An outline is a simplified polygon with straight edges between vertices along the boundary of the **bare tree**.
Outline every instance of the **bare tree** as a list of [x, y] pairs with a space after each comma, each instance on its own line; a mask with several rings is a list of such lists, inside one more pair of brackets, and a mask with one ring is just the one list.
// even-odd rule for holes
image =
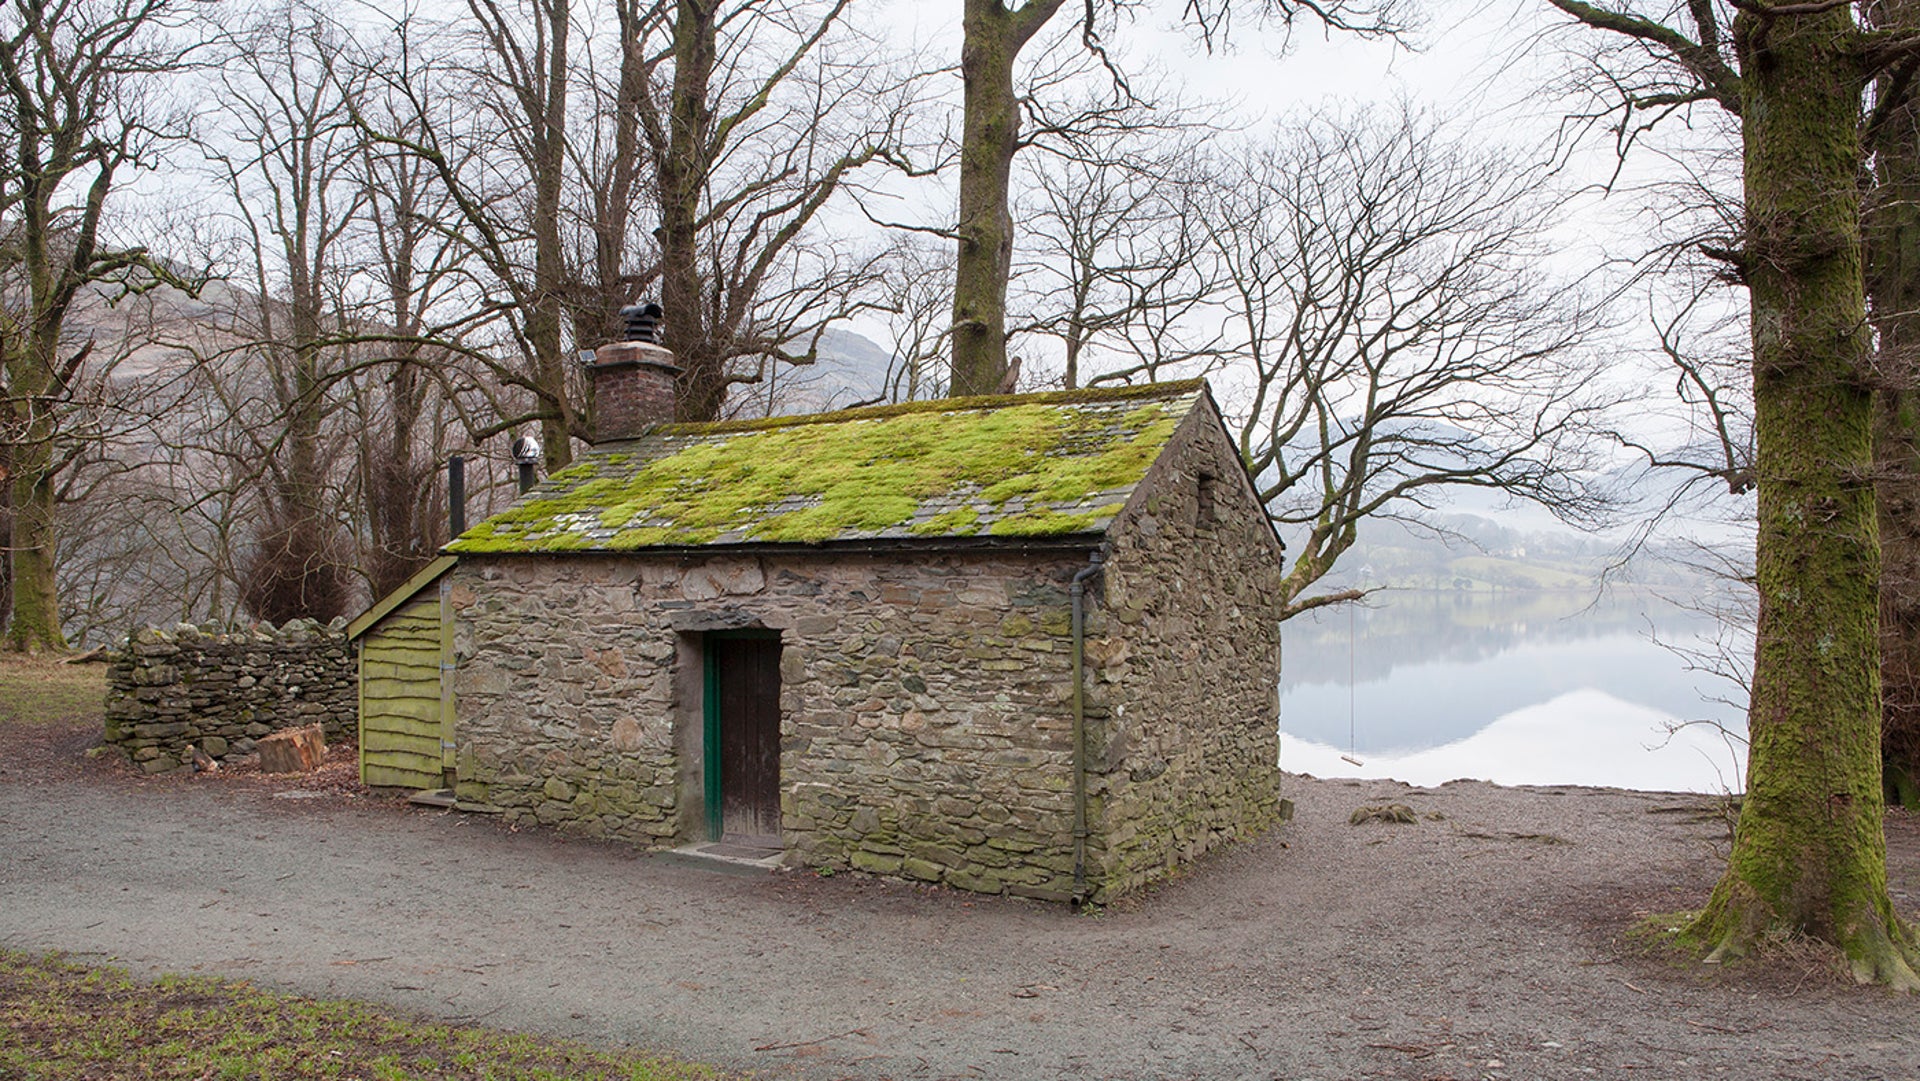
[[[955, 234], [957, 249], [953, 320], [953, 394], [994, 393], [1008, 377], [1007, 292], [1013, 257], [1014, 225], [1010, 210], [1013, 159], [1037, 135], [1022, 126], [1045, 128], [1060, 136], [1082, 127], [1049, 117], [1038, 107], [1044, 96], [1020, 89], [1016, 75], [1022, 54], [1065, 6], [1063, 0], [1031, 0], [1017, 5], [1004, 0], [965, 0], [962, 17], [963, 122], [959, 154], [959, 200]], [[1279, 0], [1185, 0], [1180, 11], [1209, 45], [1226, 36], [1235, 13], [1290, 26], [1296, 18], [1308, 17], [1328, 27], [1367, 35], [1394, 34], [1399, 23], [1391, 2], [1347, 0], [1320, 3]], [[1140, 101], [1107, 50], [1106, 40], [1138, 4], [1128, 0], [1083, 0], [1077, 32], [1080, 46], [1108, 78], [1111, 92], [1106, 105], [1092, 111], [1093, 118], [1130, 112]]]
[[143, 622], [170, 622], [184, 617], [174, 600], [186, 589], [161, 567], [155, 548], [175, 501], [156, 498], [157, 458], [152, 449], [166, 418], [179, 413], [186, 387], [164, 357], [179, 291], [162, 285], [131, 297], [114, 290], [84, 290], [67, 316], [71, 330], [98, 343], [94, 355], [69, 384], [64, 438], [68, 450], [54, 497], [61, 528], [55, 559], [61, 628], [71, 644], [97, 645]]
[[1920, 946], [1895, 911], [1886, 889], [1879, 727], [1878, 537], [1872, 477], [1873, 362], [1861, 254], [1861, 180], [1876, 125], [1865, 107], [1867, 86], [1879, 71], [1911, 72], [1916, 42], [1906, 31], [1862, 32], [1849, 4], [1697, 3], [1654, 11], [1553, 0], [1556, 7], [1609, 43], [1600, 64], [1619, 100], [1619, 132], [1638, 132], [1648, 120], [1695, 103], [1717, 105], [1738, 120], [1744, 167], [1742, 228], [1721, 256], [1749, 294], [1756, 457], [1758, 625], [1750, 711], [1747, 790], [1726, 871], [1703, 913], [1685, 932], [1715, 960], [1744, 954], [1774, 930], [1812, 935], [1841, 946], [1859, 978], [1916, 990]]
[[1083, 372], [1097, 371], [1104, 380], [1149, 377], [1212, 354], [1212, 335], [1205, 330], [1209, 303], [1218, 288], [1199, 252], [1208, 181], [1192, 164], [1205, 158], [1197, 138], [1150, 119], [1146, 138], [1129, 131], [1096, 154], [1037, 155], [1028, 159], [1020, 216], [1031, 241], [1021, 249], [1014, 280], [1020, 316], [1010, 334], [1058, 342], [1063, 384], [1069, 390], [1083, 385]]
[[566, 349], [567, 260], [561, 220], [569, 166], [567, 138], [576, 73], [573, 53], [579, 28], [572, 0], [469, 0], [464, 18], [439, 25], [405, 12], [385, 29], [386, 47], [369, 51], [360, 62], [370, 79], [366, 100], [382, 103], [377, 111], [356, 100], [348, 106], [363, 136], [387, 153], [399, 153], [423, 163], [444, 196], [449, 215], [432, 223], [441, 235], [458, 244], [474, 278], [470, 311], [450, 313], [438, 323], [443, 335], [463, 338], [464, 354], [484, 366], [489, 378], [473, 388], [485, 405], [463, 415], [477, 440], [533, 422], [539, 426], [547, 468], [558, 469], [572, 460], [571, 437], [583, 429], [577, 406], [579, 385]]
[[1275, 523], [1299, 534], [1283, 589], [1287, 615], [1360, 596], [1353, 590], [1307, 595], [1372, 518], [1414, 519], [1448, 488], [1492, 489], [1539, 504], [1572, 521], [1594, 521], [1605, 501], [1580, 479], [1607, 400], [1586, 388], [1597, 364], [1586, 346], [1601, 317], [1577, 286], [1543, 274], [1546, 224], [1552, 219], [1542, 169], [1499, 153], [1470, 150], [1410, 110], [1394, 117], [1317, 115], [1284, 141], [1232, 154], [1201, 223], [1224, 324], [1216, 378], [1228, 392], [1244, 457]]
[[108, 202], [125, 169], [150, 162], [174, 124], [153, 77], [181, 65], [187, 49], [169, 40], [176, 17], [170, 0], [107, 0], [91, 3], [9, 0], [0, 10], [0, 131], [6, 143], [0, 169], [0, 366], [5, 378], [5, 447], [11, 509], [10, 566], [12, 608], [7, 642], [18, 650], [65, 649], [57, 605], [55, 501], [59, 475], [75, 454], [72, 390], [89, 362], [99, 363], [89, 342], [76, 341], [67, 333], [67, 317], [84, 292], [97, 287], [136, 291], [165, 274], [138, 246], [117, 246], [108, 239]]
[[944, 397], [950, 368], [948, 346], [952, 298], [951, 247], [930, 240], [917, 233], [897, 235], [881, 265], [874, 307], [886, 314], [890, 355], [895, 359], [887, 376], [884, 400], [896, 402]]
[[[386, 595], [431, 561], [448, 536], [446, 493], [438, 478], [442, 462], [453, 452], [474, 453], [453, 398], [457, 387], [483, 383], [487, 372], [464, 352], [460, 322], [467, 308], [468, 251], [443, 225], [458, 219], [452, 198], [429, 164], [413, 154], [383, 153], [375, 143], [360, 141], [354, 179], [363, 192], [363, 212], [358, 216], [356, 263], [372, 286], [355, 306], [350, 336], [381, 362], [358, 370], [352, 384], [350, 408], [358, 438], [354, 493], [362, 526], [360, 565], [375, 598]], [[390, 102], [371, 92], [368, 80], [356, 80], [362, 115], [381, 117], [384, 129], [408, 133], [405, 119], [385, 112]]]
[[431, 33], [446, 61], [427, 61], [416, 39], [398, 62], [380, 63], [397, 119], [360, 121], [385, 146], [428, 163], [456, 214], [440, 228], [464, 244], [474, 265], [500, 294], [481, 302], [482, 315], [499, 327], [493, 351], [468, 333], [470, 356], [489, 366], [498, 384], [531, 397], [530, 409], [495, 393], [491, 417], [470, 418], [476, 439], [538, 418], [550, 468], [570, 459], [569, 438], [588, 433], [570, 356], [616, 333], [618, 306], [657, 281], [670, 312], [666, 330], [683, 366], [681, 412], [687, 420], [718, 416], [730, 385], [757, 380], [771, 361], [809, 362], [812, 336], [853, 303], [847, 297], [871, 269], [815, 227], [818, 215], [862, 167], [886, 158], [911, 85], [872, 61], [872, 42], [842, 46], [844, 0], [678, 0], [611, 0], [614, 50], [597, 52], [592, 19], [603, 10], [583, 0], [534, 0], [518, 15], [495, 0], [471, 0], [472, 31], [450, 26]]
[[359, 137], [347, 111], [347, 93], [335, 77], [339, 41], [320, 13], [297, 1], [261, 12], [237, 34], [221, 76], [219, 128], [204, 145], [228, 195], [244, 287], [228, 295], [244, 300], [227, 329], [230, 344], [202, 360], [215, 367], [229, 415], [250, 440], [257, 475], [258, 525], [241, 583], [245, 604], [256, 617], [278, 622], [299, 616], [329, 620], [345, 613], [350, 602], [349, 545], [340, 498], [341, 442], [328, 423], [341, 403], [340, 373], [354, 358], [334, 341], [349, 329], [341, 292], [350, 257], [344, 252], [368, 196], [356, 179]]
[[671, 67], [641, 85], [661, 87], [636, 98], [658, 197], [661, 297], [667, 313], [666, 334], [681, 367], [679, 418], [708, 421], [721, 415], [729, 386], [760, 381], [771, 363], [813, 363], [819, 332], [857, 306], [852, 295], [875, 275], [871, 259], [821, 233], [815, 222], [844, 189], [861, 187], [869, 166], [908, 166], [904, 145], [921, 76], [873, 60], [881, 44], [858, 36], [843, 20], [849, 0], [679, 0], [656, 26], [665, 42], [656, 54], [654, 70]]
[[643, 140], [640, 109], [653, 90], [658, 58], [648, 40], [664, 9], [661, 0], [609, 0], [613, 19], [611, 48], [595, 49], [592, 35], [581, 52], [577, 120], [567, 143], [571, 185], [563, 202], [563, 243], [567, 251], [569, 287], [564, 301], [575, 338], [584, 347], [620, 338], [624, 327], [619, 312], [658, 279], [658, 242], [652, 230], [656, 222], [647, 212], [654, 171]]

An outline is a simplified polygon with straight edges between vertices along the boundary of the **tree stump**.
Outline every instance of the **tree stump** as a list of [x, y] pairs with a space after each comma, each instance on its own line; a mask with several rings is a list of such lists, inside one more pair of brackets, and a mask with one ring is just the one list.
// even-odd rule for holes
[[278, 773], [308, 772], [325, 762], [326, 748], [322, 724], [314, 723], [300, 728], [288, 729], [264, 737], [257, 742], [260, 766], [263, 772]]

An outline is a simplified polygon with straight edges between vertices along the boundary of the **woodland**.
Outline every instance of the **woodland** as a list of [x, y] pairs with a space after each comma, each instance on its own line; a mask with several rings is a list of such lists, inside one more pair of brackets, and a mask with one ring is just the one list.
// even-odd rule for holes
[[[1920, 482], [1914, 315], [1920, 294], [1919, 9], [1909, 0], [1541, 2], [1537, 37], [1510, 47], [1552, 53], [1549, 96], [1562, 116], [1544, 140], [1501, 142], [1473, 120], [1414, 105], [1322, 108], [1248, 125], [1125, 50], [1146, 24], [1177, 30], [1199, 61], [1257, 38], [1283, 71], [1294, 36], [1351, 37], [1413, 47], [1445, 10], [1386, 0], [968, 0], [942, 7], [959, 32], [918, 42], [887, 21], [908, 6], [871, 0], [459, 0], [397, 8], [342, 0], [0, 0], [0, 451], [6, 644], [42, 654], [112, 640], [140, 622], [335, 619], [402, 584], [448, 540], [447, 460], [474, 462], [476, 513], [510, 499], [507, 443], [533, 436], [545, 472], [566, 467], [592, 426], [580, 355], [621, 335], [621, 307], [657, 298], [681, 374], [678, 420], [696, 422], [801, 408], [1209, 377], [1288, 554], [1286, 614], [1361, 599], [1360, 590], [1315, 588], [1371, 521], [1430, 524], [1452, 489], [1492, 489], [1580, 526], [1642, 537], [1701, 498], [1739, 506], [1754, 540], [1713, 553], [1757, 607], [1747, 788], [1725, 878], [1683, 937], [1721, 960], [1789, 931], [1834, 943], [1861, 980], [1920, 990], [1920, 944], [1885, 887], [1885, 801], [1920, 802]], [[1559, 228], [1576, 192], [1641, 203], [1655, 225], [1609, 236], [1596, 269], [1569, 255]], [[835, 386], [832, 370], [851, 332], [873, 339], [887, 363], [865, 386]], [[1663, 180], [1625, 183], [1651, 157]]]

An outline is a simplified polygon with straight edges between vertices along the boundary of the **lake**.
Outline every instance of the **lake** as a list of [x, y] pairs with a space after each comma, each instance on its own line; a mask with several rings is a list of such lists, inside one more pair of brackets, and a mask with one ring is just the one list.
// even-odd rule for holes
[[1751, 656], [1751, 632], [1726, 633], [1715, 620], [1651, 595], [1612, 593], [1596, 603], [1592, 593], [1381, 591], [1365, 606], [1348, 606], [1299, 616], [1285, 624], [1280, 723], [1282, 768], [1323, 777], [1386, 777], [1428, 787], [1461, 777], [1509, 784], [1578, 784], [1667, 791], [1738, 792], [1744, 784], [1745, 692], [1729, 679], [1698, 670], [1685, 654], [1716, 651], [1724, 640], [1735, 656]]

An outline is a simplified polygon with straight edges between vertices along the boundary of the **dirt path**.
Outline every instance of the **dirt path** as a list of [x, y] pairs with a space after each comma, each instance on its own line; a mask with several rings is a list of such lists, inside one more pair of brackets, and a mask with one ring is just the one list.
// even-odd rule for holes
[[[273, 799], [270, 788], [180, 780], [138, 781], [75, 758], [76, 740], [23, 750], [0, 738], [0, 945], [56, 950], [142, 969], [218, 973], [312, 994], [370, 999], [437, 1016], [605, 1042], [643, 1044], [776, 1077], [839, 1078], [1900, 1078], [1920, 1076], [1920, 1002], [1839, 982], [1818, 958], [1735, 974], [1648, 958], [1622, 934], [1639, 914], [1699, 902], [1722, 856], [1727, 827], [1700, 797], [1458, 783], [1431, 790], [1288, 777], [1299, 816], [1276, 835], [1209, 860], [1192, 875], [1101, 916], [844, 877], [733, 877], [542, 833], [508, 834], [486, 819], [409, 810], [366, 798]], [[1894, 886], [1910, 910], [1920, 898], [1920, 829], [1903, 817], [1891, 827]], [[1348, 825], [1354, 807], [1393, 800], [1445, 817], [1404, 825]]]

